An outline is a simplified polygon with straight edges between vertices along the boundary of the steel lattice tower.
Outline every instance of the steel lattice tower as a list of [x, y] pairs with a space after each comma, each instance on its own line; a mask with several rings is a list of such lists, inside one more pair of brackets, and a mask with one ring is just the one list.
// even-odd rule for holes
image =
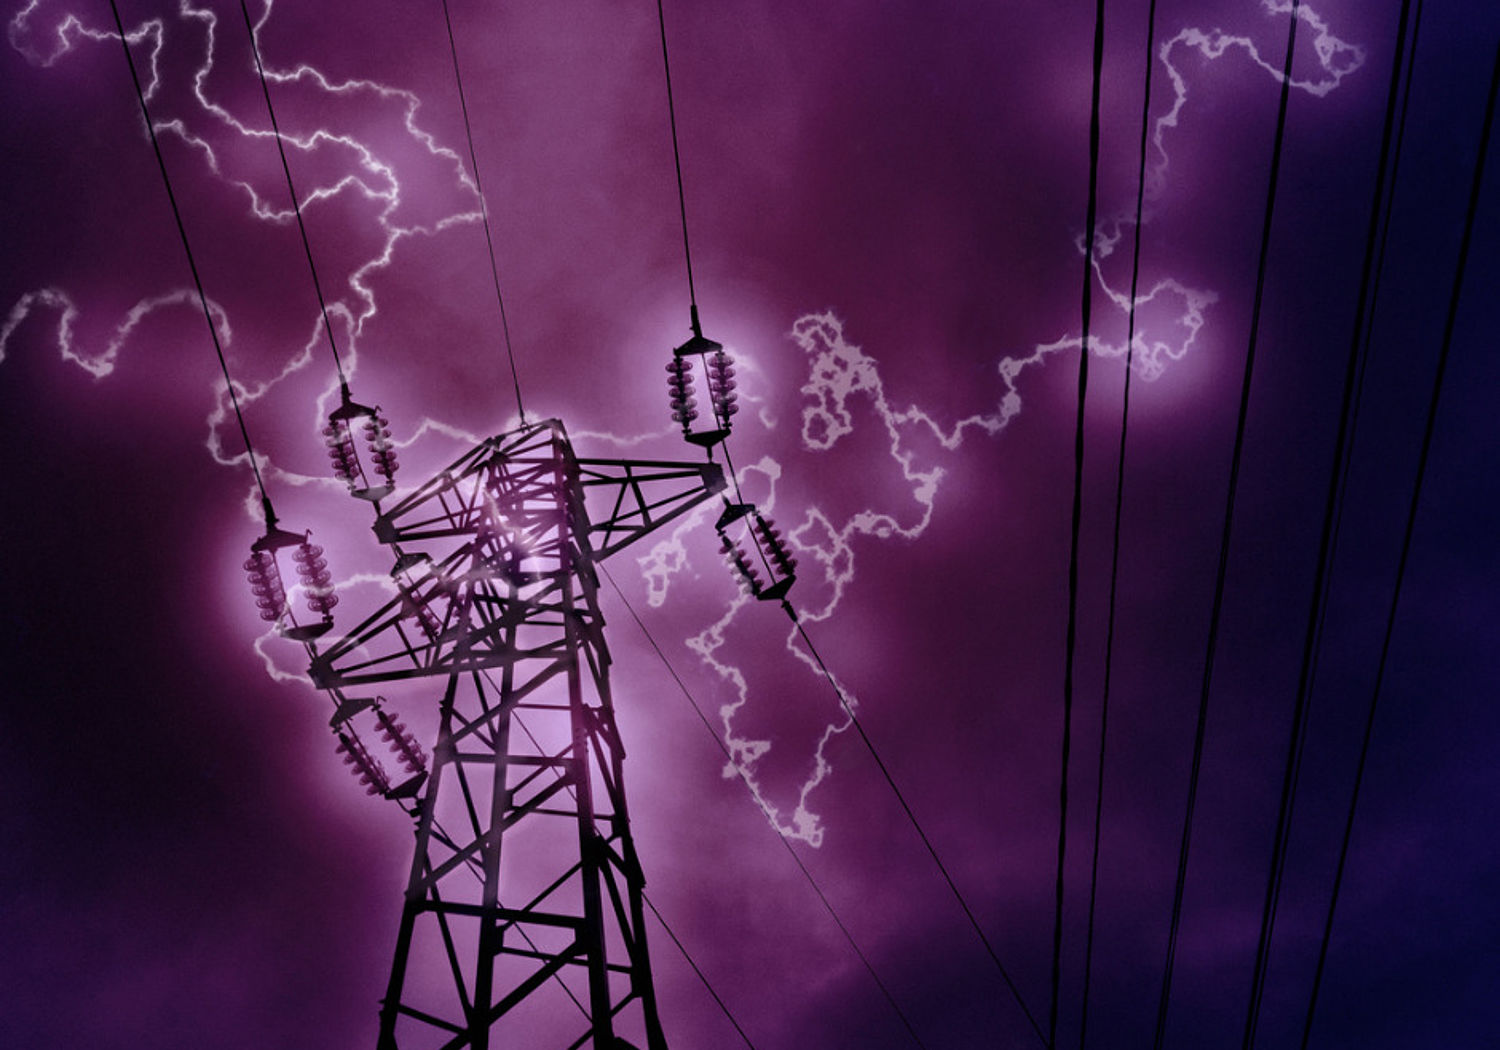
[[[577, 1011], [582, 1031], [571, 1048], [664, 1050], [644, 929], [643, 878], [631, 835], [595, 564], [725, 489], [723, 473], [714, 463], [578, 459], [560, 422], [546, 420], [485, 441], [376, 517], [375, 533], [395, 554], [395, 597], [330, 645], [309, 644], [312, 682], [333, 695], [339, 747], [372, 792], [403, 800], [416, 819], [416, 842], [388, 988], [380, 1012], [379, 1050], [538, 1046], [528, 1027], [540, 1009]], [[429, 768], [419, 745], [370, 687], [412, 679], [434, 682], [439, 726]], [[394, 783], [359, 737], [355, 723], [372, 720], [410, 776]]]

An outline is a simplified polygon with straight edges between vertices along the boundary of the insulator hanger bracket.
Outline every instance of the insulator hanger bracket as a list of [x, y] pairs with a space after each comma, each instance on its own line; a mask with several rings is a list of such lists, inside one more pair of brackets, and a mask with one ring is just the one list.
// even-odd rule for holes
[[[761, 601], [783, 601], [795, 582], [797, 561], [788, 550], [782, 532], [750, 503], [726, 503], [726, 508], [716, 525], [721, 544], [721, 553], [725, 556], [738, 579], [742, 590]], [[728, 534], [726, 524], [747, 518], [749, 522], [746, 532], [769, 575], [765, 580], [743, 544]]]
[[[388, 420], [381, 412], [379, 406], [371, 407], [353, 401], [347, 383], [341, 383], [341, 400], [339, 406], [332, 411], [322, 431], [334, 474], [348, 486], [351, 495], [375, 504], [394, 491], [394, 477], [399, 464], [392, 444]], [[366, 470], [357, 451], [356, 425], [362, 432], [371, 466]]]
[[[333, 627], [332, 610], [338, 601], [321, 547], [310, 542], [310, 533], [299, 534], [278, 528], [274, 514], [268, 514], [266, 532], [251, 544], [251, 557], [242, 564], [262, 619], [275, 626], [279, 633], [293, 641], [309, 642], [328, 632]], [[319, 615], [321, 620], [299, 625], [291, 612], [276, 555], [276, 551], [292, 548], [292, 555], [309, 610]]]
[[[329, 723], [337, 738], [336, 749], [370, 795], [378, 795], [394, 800], [415, 798], [428, 776], [425, 753], [411, 731], [381, 706], [386, 702], [384, 696], [364, 697], [345, 697], [335, 689], [336, 712]], [[357, 713], [372, 709], [380, 734], [409, 776], [394, 785], [380, 761], [360, 738], [351, 720]]]
[[[725, 440], [731, 431], [731, 418], [738, 410], [732, 361], [722, 344], [703, 335], [696, 306], [691, 308], [691, 338], [673, 349], [673, 359], [667, 364], [669, 401], [672, 417], [682, 428], [684, 438], [691, 443], [709, 449]], [[700, 402], [707, 404], [713, 425], [710, 429], [694, 430], [694, 421], [698, 419]], [[694, 361], [702, 362], [707, 396], [701, 399], [694, 373]]]

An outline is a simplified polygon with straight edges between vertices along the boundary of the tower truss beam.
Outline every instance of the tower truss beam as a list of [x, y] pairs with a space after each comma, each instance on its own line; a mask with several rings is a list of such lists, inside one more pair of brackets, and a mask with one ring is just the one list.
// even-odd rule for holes
[[554, 1032], [559, 1048], [666, 1050], [651, 977], [644, 916], [644, 878], [631, 835], [623, 775], [624, 747], [617, 729], [595, 565], [723, 491], [724, 473], [714, 464], [576, 458], [561, 423], [547, 420], [482, 442], [380, 515], [374, 532], [394, 552], [393, 596], [346, 634], [315, 647], [309, 676], [337, 699], [337, 719], [354, 719], [374, 703], [348, 692], [381, 683], [439, 681], [436, 741], [425, 780], [412, 780], [416, 839], [390, 979], [381, 1006], [378, 1050], [538, 1047], [537, 1031]]

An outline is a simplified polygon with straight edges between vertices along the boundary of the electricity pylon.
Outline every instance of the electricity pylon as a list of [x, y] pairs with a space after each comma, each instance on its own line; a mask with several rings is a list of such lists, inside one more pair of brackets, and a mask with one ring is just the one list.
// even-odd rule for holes
[[[372, 793], [402, 800], [416, 820], [416, 840], [389, 982], [380, 1012], [378, 1050], [535, 1048], [538, 1016], [576, 1012], [581, 1032], [568, 1048], [665, 1050], [646, 946], [642, 874], [631, 835], [595, 565], [722, 491], [726, 480], [715, 463], [577, 459], [560, 421], [531, 424], [483, 442], [376, 517], [375, 533], [394, 553], [394, 598], [323, 649], [308, 641], [311, 679], [334, 698], [339, 748]], [[371, 687], [411, 680], [434, 683], [438, 727], [429, 769], [415, 735], [394, 719]], [[372, 718], [409, 775], [394, 782], [359, 737], [354, 723]]]

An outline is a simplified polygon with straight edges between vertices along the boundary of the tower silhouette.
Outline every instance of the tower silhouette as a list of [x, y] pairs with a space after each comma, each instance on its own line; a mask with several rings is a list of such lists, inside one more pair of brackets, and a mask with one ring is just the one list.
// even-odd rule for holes
[[[394, 553], [394, 597], [322, 649], [309, 640], [311, 681], [334, 698], [339, 751], [372, 792], [403, 801], [415, 819], [416, 840], [388, 987], [380, 1011], [379, 1050], [539, 1045], [531, 1032], [540, 1012], [577, 1011], [580, 1033], [569, 1048], [666, 1050], [650, 970], [643, 907], [643, 876], [632, 839], [595, 565], [725, 489], [717, 464], [577, 458], [561, 422], [548, 419], [486, 440], [376, 516], [375, 533]], [[431, 760], [373, 687], [413, 680], [431, 684], [439, 723]], [[381, 735], [406, 775], [393, 779], [360, 735], [360, 725]]]

